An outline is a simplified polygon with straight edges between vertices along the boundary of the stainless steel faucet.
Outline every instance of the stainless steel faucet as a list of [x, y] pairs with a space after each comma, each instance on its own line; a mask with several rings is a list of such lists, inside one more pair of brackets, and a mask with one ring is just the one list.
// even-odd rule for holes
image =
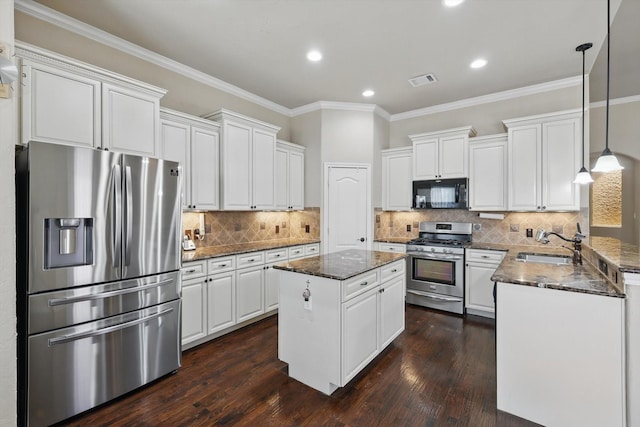
[[573, 243], [573, 249], [563, 245], [562, 247], [571, 250], [573, 253], [573, 265], [582, 265], [581, 243], [582, 239], [586, 237], [585, 235], [581, 233], [581, 228], [579, 223], [577, 223], [577, 231], [572, 239], [569, 239], [557, 233], [553, 232], [548, 232], [543, 229], [538, 230], [536, 236], [536, 240], [544, 244], [549, 244], [549, 235], [554, 235], [560, 238], [565, 241]]

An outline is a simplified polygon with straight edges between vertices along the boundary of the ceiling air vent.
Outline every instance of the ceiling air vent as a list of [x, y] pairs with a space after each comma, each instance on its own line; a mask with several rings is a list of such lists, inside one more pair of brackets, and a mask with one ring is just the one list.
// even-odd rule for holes
[[435, 76], [436, 75], [429, 73], [431, 74], [427, 74], [418, 76], [408, 79], [409, 83], [414, 87], [416, 87], [428, 84], [435, 83], [437, 80]]

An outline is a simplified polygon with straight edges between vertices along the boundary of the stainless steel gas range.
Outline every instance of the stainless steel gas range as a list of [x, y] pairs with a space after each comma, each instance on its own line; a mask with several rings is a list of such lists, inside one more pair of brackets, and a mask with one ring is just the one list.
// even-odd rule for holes
[[406, 302], [413, 304], [443, 310], [459, 314], [464, 314], [464, 249], [471, 243], [472, 233], [472, 223], [435, 222], [421, 222], [419, 228], [419, 237], [407, 243], [407, 291]]

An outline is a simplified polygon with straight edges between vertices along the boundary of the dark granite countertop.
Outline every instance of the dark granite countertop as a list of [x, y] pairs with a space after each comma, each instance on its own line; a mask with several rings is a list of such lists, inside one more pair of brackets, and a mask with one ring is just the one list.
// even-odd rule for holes
[[465, 248], [470, 249], [491, 250], [498, 251], [508, 252], [514, 245], [509, 244], [491, 243], [477, 242], [473, 242]]
[[214, 246], [199, 248], [194, 251], [182, 251], [182, 262], [196, 261], [205, 259], [253, 252], [280, 248], [294, 246], [318, 243], [321, 241], [317, 239], [282, 239], [278, 240], [272, 240], [256, 242], [250, 242], [241, 244]]
[[600, 256], [604, 258], [611, 263], [617, 266], [621, 272], [640, 273], [640, 248], [639, 246], [626, 243], [614, 238], [600, 237], [596, 237], [592, 236], [585, 240], [584, 244], [588, 246]]
[[516, 257], [519, 252], [529, 252], [547, 254], [555, 254], [570, 255], [569, 251], [561, 247], [543, 246], [507, 245], [509, 249], [505, 257], [491, 278], [491, 280], [519, 285], [533, 286], [612, 297], [624, 298], [625, 295], [621, 288], [608, 281], [590, 264], [585, 260], [583, 264], [578, 266], [570, 265], [563, 266], [535, 263], [529, 263], [516, 261]]
[[379, 238], [374, 240], [374, 242], [389, 243], [402, 244], [406, 244], [410, 241], [414, 239], [410, 237], [388, 237], [386, 238]]
[[284, 270], [310, 275], [324, 277], [341, 281], [406, 257], [406, 254], [386, 252], [361, 250], [347, 250], [298, 260], [293, 260], [286, 263], [275, 265], [274, 268]]

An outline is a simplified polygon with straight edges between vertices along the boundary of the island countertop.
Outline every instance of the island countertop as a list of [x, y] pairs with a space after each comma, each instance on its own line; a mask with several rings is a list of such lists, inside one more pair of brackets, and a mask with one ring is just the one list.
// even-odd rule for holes
[[273, 266], [277, 269], [289, 271], [310, 275], [324, 277], [341, 281], [406, 257], [406, 254], [375, 251], [357, 250], [352, 249], [303, 259], [295, 260]]
[[517, 261], [516, 257], [519, 252], [528, 252], [548, 254], [553, 253], [565, 255], [570, 253], [564, 248], [517, 245], [510, 247], [505, 257], [491, 278], [493, 281], [561, 290], [613, 297], [624, 298], [625, 295], [621, 288], [604, 279], [596, 269], [584, 259], [583, 265], [560, 265], [562, 266]]

